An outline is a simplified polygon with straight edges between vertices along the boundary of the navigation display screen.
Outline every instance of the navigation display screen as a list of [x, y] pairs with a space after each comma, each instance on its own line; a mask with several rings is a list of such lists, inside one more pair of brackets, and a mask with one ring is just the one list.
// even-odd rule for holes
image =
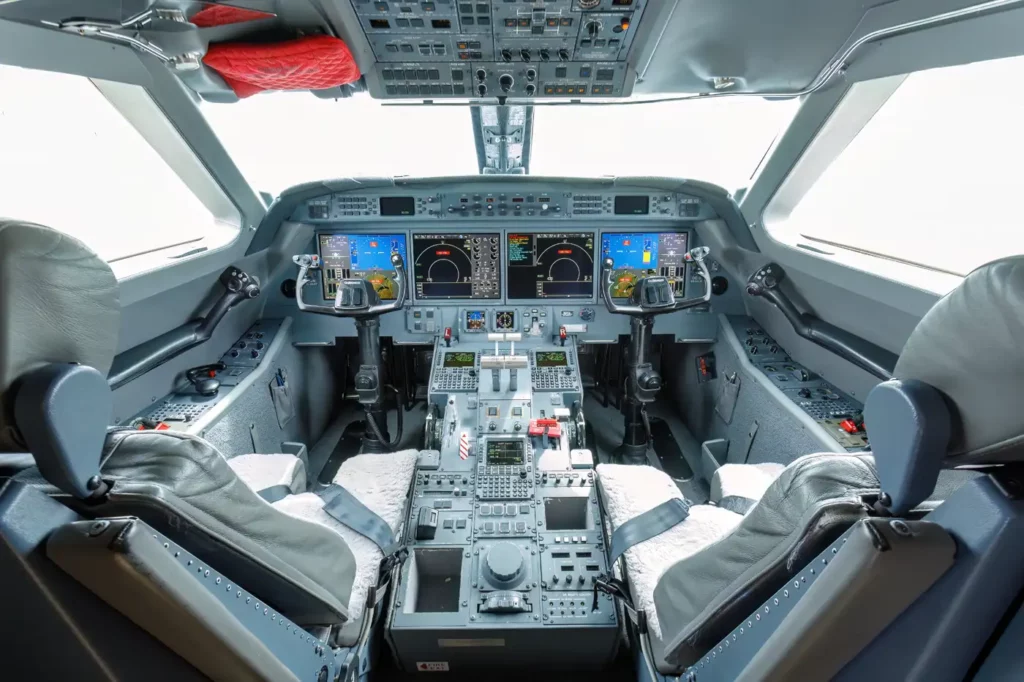
[[476, 354], [471, 352], [446, 352], [444, 358], [443, 367], [448, 368], [471, 368], [475, 366]]
[[414, 279], [417, 299], [500, 299], [500, 271], [499, 234], [413, 234]]
[[397, 251], [402, 257], [408, 271], [408, 260], [406, 252], [406, 238], [404, 234], [331, 234], [319, 234], [319, 244], [323, 290], [323, 299], [334, 300], [340, 280], [363, 278], [371, 282], [382, 300], [393, 300], [397, 294], [396, 273], [390, 261], [392, 252]]
[[661, 275], [669, 279], [677, 296], [684, 292], [686, 277], [686, 266], [683, 258], [688, 249], [688, 233], [603, 233], [602, 238], [602, 258], [609, 257], [614, 260], [612, 298], [627, 298], [631, 295], [636, 282], [645, 277]]
[[486, 449], [487, 465], [520, 465], [524, 463], [525, 446], [523, 440], [488, 440]]
[[507, 243], [509, 268], [508, 299], [580, 298], [592, 298], [594, 290], [594, 232], [584, 233], [567, 233], [509, 234]]
[[563, 367], [567, 366], [567, 354], [563, 351], [554, 351], [552, 352], [537, 352], [535, 356], [536, 367]]

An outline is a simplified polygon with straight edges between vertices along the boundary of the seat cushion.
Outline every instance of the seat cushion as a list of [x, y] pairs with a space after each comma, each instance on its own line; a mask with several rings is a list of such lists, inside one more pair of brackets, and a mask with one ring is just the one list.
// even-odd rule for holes
[[[688, 517], [670, 530], [626, 550], [624, 554], [630, 587], [635, 607], [646, 612], [649, 629], [654, 637], [661, 638], [661, 629], [654, 603], [654, 590], [663, 573], [673, 564], [704, 549], [731, 531], [742, 519], [742, 515], [711, 505], [697, 505], [690, 508]], [[683, 499], [682, 494], [671, 478], [661, 470], [648, 466], [602, 464], [597, 467], [598, 480], [605, 510], [613, 530], [630, 520], [671, 499]]]
[[244, 454], [229, 459], [228, 464], [243, 482], [256, 492], [279, 485], [284, 485], [294, 494], [305, 493], [307, 483], [305, 466], [300, 458], [290, 454]]
[[[711, 479], [710, 501], [743, 514], [760, 499], [771, 484], [786, 468], [784, 464], [772, 463], [761, 463], [757, 464], [724, 464], [715, 471]], [[751, 501], [744, 509], [729, 506], [729, 498], [738, 498]]]
[[[409, 495], [418, 455], [418, 450], [408, 450], [390, 454], [366, 454], [353, 457], [343, 463], [333, 481], [345, 488], [389, 525], [393, 531], [397, 534], [405, 518], [409, 501]], [[325, 526], [340, 535], [352, 552], [356, 562], [356, 571], [348, 607], [353, 626], [342, 631], [342, 640], [352, 633], [348, 632], [362, 618], [368, 594], [377, 584], [379, 566], [383, 556], [381, 550], [368, 538], [340, 523], [323, 511], [323, 500], [312, 492], [288, 497], [275, 503], [274, 507], [287, 514]]]

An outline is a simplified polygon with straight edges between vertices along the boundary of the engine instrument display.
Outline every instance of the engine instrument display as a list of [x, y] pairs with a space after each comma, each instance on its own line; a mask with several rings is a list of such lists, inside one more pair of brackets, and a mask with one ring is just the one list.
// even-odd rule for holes
[[686, 265], [683, 258], [688, 249], [688, 234], [684, 232], [674, 233], [603, 233], [602, 238], [602, 258], [611, 257], [614, 262], [612, 298], [628, 298], [639, 280], [648, 276], [663, 276], [668, 278], [676, 294], [683, 295], [686, 279]]
[[525, 445], [522, 440], [487, 440], [486, 452], [487, 464], [500, 466], [511, 465], [520, 465], [524, 463]]
[[496, 299], [500, 297], [500, 259], [498, 234], [413, 234], [414, 277], [417, 299]]
[[472, 352], [446, 352], [444, 356], [443, 367], [448, 368], [471, 368], [475, 366], [476, 360], [476, 354]]
[[404, 262], [408, 264], [406, 253], [406, 238], [404, 234], [319, 234], [319, 243], [324, 300], [335, 300], [339, 282], [344, 279], [365, 279], [371, 282], [381, 300], [393, 300], [397, 293], [396, 273], [391, 263], [391, 253], [396, 250], [402, 257]]
[[583, 298], [592, 298], [594, 290], [594, 232], [582, 233], [509, 233], [508, 238], [508, 250], [509, 272], [508, 299]]
[[537, 367], [566, 367], [568, 364], [566, 352], [560, 351], [542, 352], [538, 351], [535, 355], [535, 362]]

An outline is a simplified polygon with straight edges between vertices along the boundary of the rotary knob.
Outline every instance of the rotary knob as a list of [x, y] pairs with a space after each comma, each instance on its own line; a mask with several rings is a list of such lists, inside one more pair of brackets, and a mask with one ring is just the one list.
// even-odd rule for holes
[[499, 79], [499, 85], [502, 91], [507, 93], [511, 90], [514, 84], [514, 80], [512, 76], [508, 74], [503, 74]]
[[485, 561], [486, 572], [491, 579], [497, 583], [507, 585], [513, 583], [523, 576], [523, 557], [519, 549], [513, 544], [506, 542], [502, 542], [495, 545], [488, 551]]
[[595, 311], [590, 308], [585, 308], [580, 311], [579, 316], [583, 321], [588, 322], [593, 320], [595, 316]]

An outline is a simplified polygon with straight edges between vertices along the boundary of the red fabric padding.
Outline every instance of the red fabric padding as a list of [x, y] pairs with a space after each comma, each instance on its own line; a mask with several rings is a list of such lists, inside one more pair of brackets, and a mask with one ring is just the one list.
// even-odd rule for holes
[[268, 44], [225, 43], [211, 45], [203, 60], [206, 65], [217, 71], [241, 99], [266, 90], [308, 90], [325, 89], [353, 82], [360, 78], [361, 73], [348, 47], [342, 40], [329, 36], [309, 36], [285, 42]]
[[189, 21], [194, 25], [201, 28], [205, 28], [221, 26], [244, 22], [272, 18], [276, 16], [270, 13], [225, 5], [210, 5], [201, 10], [191, 17]]

